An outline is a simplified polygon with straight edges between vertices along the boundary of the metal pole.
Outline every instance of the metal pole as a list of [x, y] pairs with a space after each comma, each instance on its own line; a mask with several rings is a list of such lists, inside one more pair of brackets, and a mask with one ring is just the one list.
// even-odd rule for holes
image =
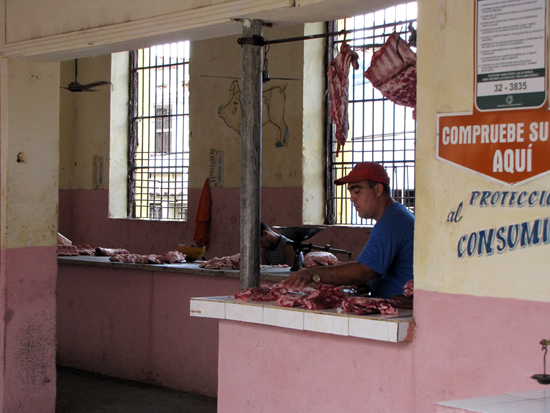
[[[241, 125], [241, 203], [240, 246], [241, 255], [240, 264], [240, 289], [260, 286], [260, 237], [261, 185], [261, 145], [262, 123], [262, 75], [263, 45], [243, 44], [242, 49], [242, 55], [243, 85], [241, 99], [242, 120]], [[246, 38], [254, 36], [262, 36], [263, 23], [259, 20], [251, 20], [245, 19], [243, 23], [243, 36]]]

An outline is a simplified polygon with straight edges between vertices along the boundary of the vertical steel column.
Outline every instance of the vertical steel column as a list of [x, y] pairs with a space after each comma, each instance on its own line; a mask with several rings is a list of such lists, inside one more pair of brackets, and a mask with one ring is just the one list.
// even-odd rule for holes
[[[242, 120], [241, 127], [241, 211], [240, 234], [240, 250], [241, 254], [240, 267], [240, 289], [260, 286], [260, 237], [261, 185], [261, 146], [262, 124], [262, 73], [263, 49], [262, 45], [244, 43], [242, 47], [242, 57], [243, 85], [241, 99]], [[255, 37], [263, 35], [262, 21], [245, 19], [243, 23], [243, 35], [244, 39]]]

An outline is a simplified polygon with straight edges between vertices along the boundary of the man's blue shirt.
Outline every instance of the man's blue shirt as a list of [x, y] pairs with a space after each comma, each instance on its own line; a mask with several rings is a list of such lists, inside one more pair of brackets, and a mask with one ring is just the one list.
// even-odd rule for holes
[[405, 207], [401, 204], [396, 202], [389, 206], [384, 212], [381, 218], [377, 221], [372, 230], [368, 241], [359, 257], [358, 261], [381, 275], [370, 281], [371, 293], [373, 297], [388, 298], [392, 295], [403, 295], [403, 285], [413, 277], [413, 261], [414, 215]]

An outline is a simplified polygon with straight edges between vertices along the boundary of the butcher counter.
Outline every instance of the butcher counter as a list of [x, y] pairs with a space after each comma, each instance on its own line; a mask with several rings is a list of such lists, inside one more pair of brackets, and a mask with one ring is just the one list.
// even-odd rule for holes
[[[220, 368], [227, 369], [225, 357], [218, 359], [235, 345], [225, 348], [227, 328], [236, 328], [242, 342], [237, 346], [245, 348], [244, 343], [259, 334], [267, 337], [283, 335], [298, 341], [328, 340], [332, 343], [355, 352], [359, 343], [374, 350], [383, 345], [383, 352], [402, 354], [407, 341], [412, 340], [414, 324], [411, 310], [401, 310], [398, 316], [377, 315], [359, 316], [344, 314], [335, 309], [321, 311], [278, 307], [273, 302], [261, 303], [236, 302], [232, 297], [239, 289], [241, 273], [237, 270], [200, 269], [198, 263], [166, 264], [134, 264], [111, 262], [107, 257], [85, 256], [65, 257], [59, 256], [58, 264], [57, 303], [57, 360], [60, 365], [96, 372], [110, 376], [157, 384], [176, 389], [219, 398]], [[261, 269], [260, 278], [263, 283], [278, 283], [291, 272], [289, 268], [270, 268]], [[224, 359], [223, 367], [218, 363]]]
[[[199, 297], [192, 297], [190, 303], [190, 316], [212, 318], [268, 325], [278, 327], [379, 340], [391, 342], [412, 341], [414, 323], [411, 310], [400, 309], [398, 315], [384, 315], [380, 314], [362, 315], [347, 314], [338, 309], [311, 310], [300, 308], [290, 308], [277, 306], [275, 302], [246, 302], [235, 300], [232, 295]], [[210, 277], [241, 279], [239, 270], [223, 269], [208, 269], [200, 268], [198, 263], [160, 264], [138, 264], [111, 262], [108, 257], [86, 256], [58, 257], [58, 263], [73, 265], [103, 268], [159, 272]], [[278, 283], [291, 273], [289, 268], [263, 266], [260, 272], [261, 282]]]

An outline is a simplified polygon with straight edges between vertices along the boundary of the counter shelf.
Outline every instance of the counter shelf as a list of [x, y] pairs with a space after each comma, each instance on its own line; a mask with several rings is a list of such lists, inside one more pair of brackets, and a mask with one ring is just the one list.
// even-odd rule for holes
[[342, 312], [337, 309], [313, 310], [277, 306], [275, 302], [245, 302], [236, 300], [231, 296], [222, 296], [218, 297], [195, 297], [191, 299], [190, 316], [205, 317], [260, 324], [278, 327], [308, 331], [392, 342], [401, 342], [412, 341], [414, 322], [411, 310], [399, 309], [399, 315], [389, 315], [375, 314], [359, 316]]
[[[393, 342], [407, 342], [412, 341], [414, 326], [412, 310], [399, 309], [399, 315], [388, 315], [376, 314], [360, 316], [341, 312], [337, 309], [311, 310], [300, 308], [290, 308], [277, 306], [275, 302], [244, 302], [235, 300], [233, 296], [218, 296], [216, 297], [192, 297], [190, 301], [190, 316], [212, 318], [260, 324], [291, 329]], [[196, 275], [201, 276], [240, 279], [240, 270], [220, 270], [200, 268], [198, 262], [175, 264], [134, 264], [109, 261], [109, 257], [87, 256], [58, 256], [58, 264], [103, 268], [175, 273], [183, 275]], [[278, 283], [291, 273], [289, 268], [268, 268], [261, 268], [260, 281]]]
[[[200, 268], [198, 262], [171, 264], [148, 264], [112, 262], [107, 256], [83, 256], [58, 256], [58, 264], [115, 269], [120, 269], [139, 270], [157, 272], [164, 272], [213, 277], [231, 278], [240, 279], [240, 271], [228, 269], [208, 269]], [[290, 274], [290, 268], [263, 268], [260, 273], [261, 281], [277, 283], [281, 281]]]

